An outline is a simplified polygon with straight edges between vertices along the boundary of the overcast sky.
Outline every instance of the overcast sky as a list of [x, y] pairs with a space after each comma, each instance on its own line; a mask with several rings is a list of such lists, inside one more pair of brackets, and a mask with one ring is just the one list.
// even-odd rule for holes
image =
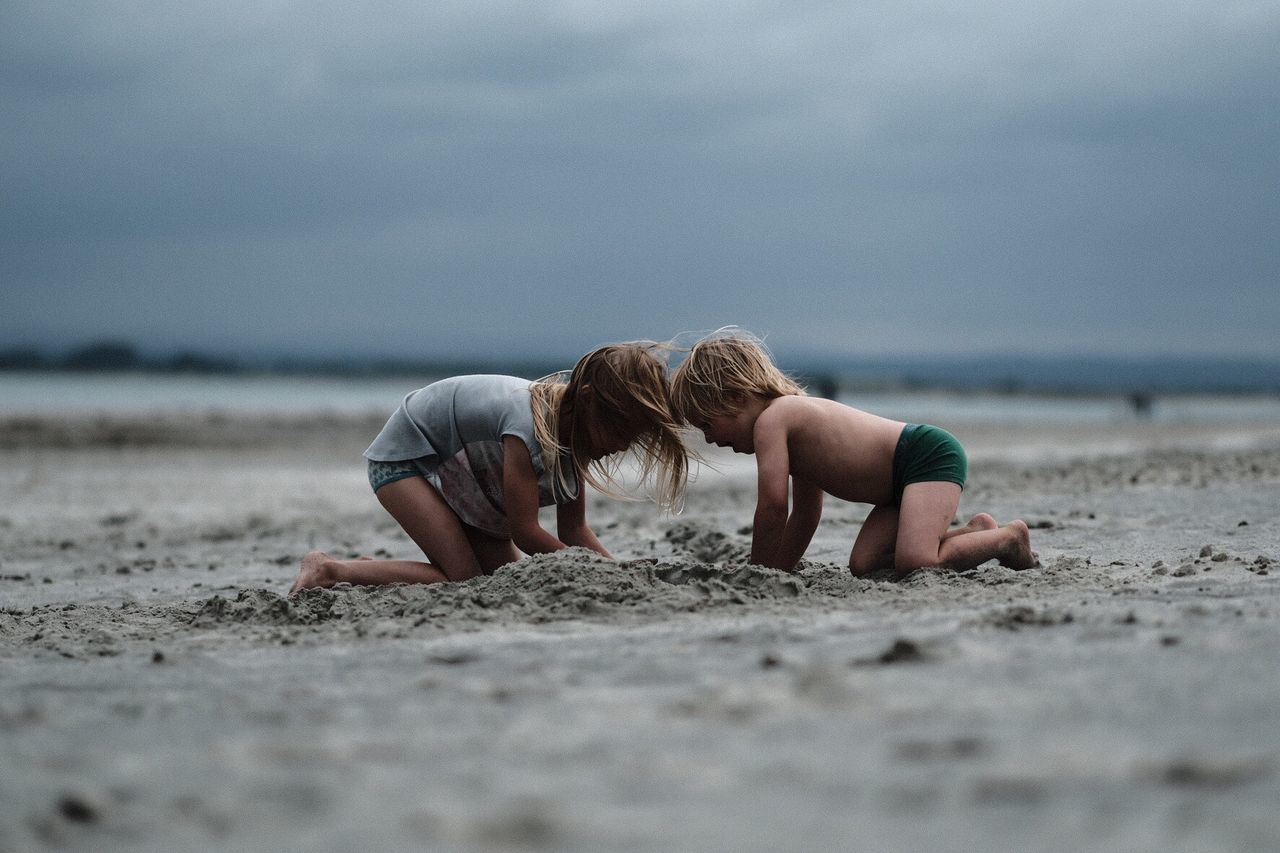
[[5, 0], [0, 6], [0, 346], [64, 347], [102, 337], [132, 340], [147, 348], [419, 356], [522, 352], [573, 355], [597, 343], [738, 324], [767, 336], [774, 350], [880, 354], [1020, 351], [1280, 356], [1280, 3], [1275, 0], [1040, 0], [1034, 3], [909, 0], [415, 2], [99, 2], [95, 0]]

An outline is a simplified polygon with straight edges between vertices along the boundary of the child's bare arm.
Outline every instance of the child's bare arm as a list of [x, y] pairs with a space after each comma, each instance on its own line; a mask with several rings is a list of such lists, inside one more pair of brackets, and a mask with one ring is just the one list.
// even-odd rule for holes
[[753, 525], [751, 560], [753, 564], [778, 567], [777, 559], [788, 517], [789, 460], [785, 425], [777, 419], [762, 416], [757, 420], [753, 436], [757, 461], [758, 496]]
[[793, 570], [804, 554], [820, 520], [823, 502], [823, 491], [818, 487], [804, 480], [792, 476], [791, 481], [792, 507], [783, 532], [781, 543], [775, 556], [775, 567], [789, 571]]
[[538, 516], [539, 502], [537, 478], [528, 449], [520, 438], [507, 436], [503, 438], [504, 454], [504, 504], [514, 544], [522, 551], [528, 554], [552, 552], [564, 548], [565, 544], [541, 527]]
[[584, 491], [580, 488], [578, 497], [571, 501], [557, 506], [557, 526], [560, 540], [568, 545], [585, 547], [612, 559], [612, 556], [599, 541], [590, 527], [586, 524], [585, 511], [586, 501]]

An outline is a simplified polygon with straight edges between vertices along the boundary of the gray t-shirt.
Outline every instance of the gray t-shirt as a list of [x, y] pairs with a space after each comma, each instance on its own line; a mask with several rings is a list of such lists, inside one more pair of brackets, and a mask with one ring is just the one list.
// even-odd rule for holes
[[[572, 492], [566, 495], [554, 486], [544, 465], [541, 448], [535, 437], [529, 380], [498, 375], [473, 375], [448, 378], [409, 393], [364, 454], [368, 460], [380, 462], [412, 461], [465, 523], [498, 537], [510, 537], [503, 501], [503, 438], [508, 435], [518, 437], [528, 449], [539, 484], [539, 505], [544, 506], [571, 501], [579, 493], [576, 476], [571, 475]], [[572, 459], [564, 458], [565, 471], [573, 471]]]

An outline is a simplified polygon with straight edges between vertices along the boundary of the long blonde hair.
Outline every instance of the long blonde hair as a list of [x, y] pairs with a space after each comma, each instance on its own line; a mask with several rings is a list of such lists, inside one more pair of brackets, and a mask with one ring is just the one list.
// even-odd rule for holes
[[741, 406], [732, 401], [733, 396], [754, 395], [768, 399], [791, 395], [804, 395], [804, 389], [779, 369], [761, 339], [733, 326], [711, 334], [692, 346], [687, 357], [678, 367], [671, 382], [671, 398], [675, 413], [682, 422], [693, 424], [714, 417], [734, 414]]
[[[542, 450], [543, 464], [560, 494], [571, 494], [575, 486], [571, 475], [579, 471], [583, 479], [598, 490], [613, 497], [627, 497], [618, 481], [619, 454], [596, 460], [590, 459], [586, 431], [588, 419], [610, 434], [630, 439], [630, 449], [640, 464], [641, 483], [652, 481], [652, 498], [660, 508], [675, 511], [681, 507], [688, 474], [688, 455], [672, 408], [665, 361], [657, 356], [669, 350], [669, 345], [648, 341], [636, 341], [605, 345], [582, 357], [565, 379], [564, 373], [542, 378], [531, 385], [535, 436]], [[584, 386], [593, 389], [588, 399], [581, 393]], [[565, 458], [571, 460], [573, 471], [565, 470]]]

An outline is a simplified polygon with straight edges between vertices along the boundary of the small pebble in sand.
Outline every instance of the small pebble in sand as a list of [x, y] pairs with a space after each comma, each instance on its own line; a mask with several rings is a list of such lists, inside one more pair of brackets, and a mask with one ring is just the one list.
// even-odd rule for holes
[[92, 823], [97, 821], [99, 817], [98, 810], [83, 798], [74, 794], [67, 794], [60, 798], [57, 805], [58, 810], [61, 815], [71, 821], [82, 823]]
[[907, 662], [919, 662], [924, 660], [925, 656], [918, 644], [910, 640], [900, 638], [895, 640], [891, 647], [881, 654], [878, 659], [881, 664], [889, 664]]
[[1041, 781], [1029, 778], [1001, 777], [979, 779], [974, 785], [973, 797], [976, 802], [982, 804], [1012, 804], [1029, 805], [1042, 801], [1047, 794], [1046, 786]]
[[924, 740], [911, 740], [899, 744], [896, 749], [896, 756], [904, 760], [928, 762], [977, 757], [988, 750], [988, 744], [982, 739], [975, 736], [963, 736], [940, 741]]
[[449, 666], [453, 666], [467, 664], [474, 662], [480, 659], [479, 655], [463, 651], [455, 652], [444, 652], [433, 654], [428, 657], [428, 662]]
[[1248, 783], [1273, 774], [1274, 768], [1270, 759], [1220, 759], [1216, 760], [1196, 759], [1185, 759], [1168, 764], [1161, 775], [1165, 783], [1176, 786], [1210, 788], [1226, 788]]

